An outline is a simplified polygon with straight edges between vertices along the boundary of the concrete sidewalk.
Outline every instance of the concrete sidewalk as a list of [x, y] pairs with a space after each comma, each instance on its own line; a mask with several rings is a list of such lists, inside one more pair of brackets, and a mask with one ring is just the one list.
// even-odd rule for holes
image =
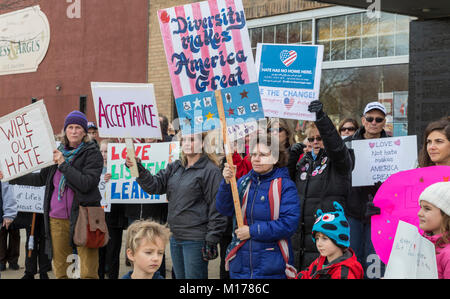
[[[25, 250], [26, 234], [25, 229], [21, 229], [21, 242], [19, 262], [20, 270], [12, 270], [8, 268], [4, 271], [1, 272], [1, 279], [20, 279], [23, 277], [25, 270], [25, 257], [27, 253]], [[124, 232], [121, 254], [120, 260], [121, 258], [119, 277], [121, 277], [130, 271], [132, 268], [125, 265], [125, 230]], [[209, 279], [218, 279], [220, 278], [219, 274], [220, 258], [214, 260], [209, 262]], [[166, 251], [166, 278], [171, 279], [172, 262], [170, 256], [170, 248], [167, 244]], [[53, 272], [49, 272], [48, 274], [51, 279], [55, 279]], [[39, 279], [38, 273], [35, 278]]]

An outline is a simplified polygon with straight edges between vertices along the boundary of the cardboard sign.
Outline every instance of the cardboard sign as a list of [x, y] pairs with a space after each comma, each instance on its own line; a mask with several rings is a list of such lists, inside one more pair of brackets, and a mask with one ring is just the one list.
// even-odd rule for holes
[[388, 264], [387, 264], [384, 278], [389, 279], [438, 279], [435, 250], [435, 247], [433, 243], [421, 236], [415, 226], [405, 222], [399, 221], [398, 225]]
[[[111, 204], [124, 203], [162, 203], [166, 202], [166, 194], [148, 194], [140, 187], [135, 178], [131, 176], [129, 169], [125, 165], [127, 153], [126, 145], [123, 143], [108, 143], [107, 173], [111, 173], [112, 177], [107, 186], [111, 201]], [[141, 159], [143, 166], [147, 169], [154, 175], [162, 169], [166, 168], [169, 163], [173, 162], [179, 158], [180, 150], [179, 142], [169, 142], [165, 143], [149, 143], [135, 144], [135, 149], [136, 157]]]
[[383, 138], [362, 140], [353, 140], [351, 146], [354, 150], [355, 158], [355, 166], [352, 175], [352, 186], [365, 186], [372, 185], [379, 181], [383, 182], [391, 175], [400, 171], [408, 170], [414, 168], [417, 164], [417, 136], [404, 136], [402, 137]]
[[380, 214], [371, 217], [371, 238], [376, 252], [382, 261], [387, 264], [394, 239], [398, 221], [404, 221], [416, 226], [419, 230], [419, 220], [417, 215], [420, 209], [418, 199], [423, 190], [434, 183], [439, 182], [448, 181], [450, 176], [450, 166], [433, 166], [403, 171], [399, 172], [390, 176], [380, 187], [377, 192], [373, 201], [374, 205], [380, 208]]
[[17, 210], [21, 212], [40, 213], [45, 213], [43, 208], [45, 192], [45, 187], [40, 187], [17, 185], [10, 185], [13, 191], [13, 193], [17, 203]]
[[306, 45], [280, 44], [262, 44], [257, 44], [256, 65], [258, 73], [258, 79], [264, 111], [266, 117], [272, 117], [315, 121], [315, 113], [308, 112], [308, 107], [311, 101], [319, 99], [320, 85], [323, 54], [323, 45], [310, 46]]
[[53, 159], [53, 150], [57, 149], [52, 129], [43, 100], [20, 109], [1, 118], [0, 119], [0, 153], [0, 166], [3, 173], [3, 181], [8, 181], [13, 179], [54, 164]]
[[101, 205], [106, 213], [111, 211], [111, 199], [108, 190], [107, 185], [108, 185], [105, 181], [104, 176], [106, 175], [102, 174], [100, 178], [99, 186], [98, 187], [102, 197], [101, 201]]
[[151, 138], [162, 139], [157, 107], [152, 84], [128, 83], [107, 83], [91, 82], [91, 86], [98, 128], [99, 136], [103, 138]]

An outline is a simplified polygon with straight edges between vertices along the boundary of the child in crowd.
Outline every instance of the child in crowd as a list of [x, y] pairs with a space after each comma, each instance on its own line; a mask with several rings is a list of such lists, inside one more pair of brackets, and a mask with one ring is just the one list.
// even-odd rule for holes
[[450, 279], [450, 182], [440, 182], [431, 185], [424, 190], [419, 197], [420, 211], [419, 209], [418, 216], [420, 221], [419, 226], [424, 232], [424, 237], [431, 241], [435, 245], [436, 251], [436, 257], [439, 279]]
[[363, 270], [354, 253], [350, 247], [350, 229], [342, 207], [338, 202], [332, 203], [337, 211], [324, 213], [319, 209], [316, 213], [317, 217], [312, 230], [313, 241], [315, 242], [320, 255], [307, 269], [298, 273], [297, 279], [363, 279]]
[[146, 220], [137, 220], [128, 227], [126, 235], [127, 235], [126, 250], [127, 258], [133, 263], [133, 270], [122, 277], [122, 279], [164, 279], [157, 270], [158, 270], [162, 262], [163, 257], [169, 238], [169, 232], [167, 228], [158, 223]]

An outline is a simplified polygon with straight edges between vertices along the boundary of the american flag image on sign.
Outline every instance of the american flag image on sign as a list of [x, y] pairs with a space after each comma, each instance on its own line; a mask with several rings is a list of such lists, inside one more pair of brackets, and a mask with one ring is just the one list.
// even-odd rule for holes
[[284, 105], [285, 105], [287, 109], [289, 109], [293, 106], [294, 102], [295, 102], [293, 98], [289, 98], [287, 97], [285, 98], [284, 99]]
[[297, 53], [293, 50], [282, 50], [280, 54], [280, 58], [283, 64], [287, 67], [288, 67], [295, 61], [297, 57]]

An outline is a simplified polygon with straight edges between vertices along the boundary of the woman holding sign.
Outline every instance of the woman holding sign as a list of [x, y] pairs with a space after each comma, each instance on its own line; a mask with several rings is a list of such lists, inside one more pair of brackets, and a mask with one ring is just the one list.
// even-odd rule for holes
[[[89, 140], [86, 116], [82, 112], [74, 111], [65, 117], [63, 143], [53, 153], [53, 159], [56, 164], [43, 169], [38, 173], [31, 173], [10, 182], [14, 184], [37, 186], [46, 186], [44, 202], [44, 219], [46, 242], [46, 253], [53, 261], [55, 278], [68, 278], [71, 272], [69, 267], [75, 267], [69, 263], [76, 247], [77, 252], [81, 278], [98, 278], [98, 250], [81, 246], [75, 246], [73, 242], [74, 227], [79, 213], [79, 206], [100, 206], [101, 195], [98, 188], [99, 182], [103, 167], [103, 158], [96, 144]], [[0, 179], [4, 175], [0, 174]]]
[[[232, 241], [229, 247], [225, 261], [230, 273], [230, 278], [253, 279], [276, 279], [295, 278], [296, 270], [291, 266], [294, 262], [290, 238], [297, 228], [300, 211], [298, 194], [294, 184], [290, 179], [286, 166], [288, 158], [284, 144], [272, 143], [272, 138], [268, 138], [266, 142], [257, 141], [250, 153], [251, 157], [252, 169], [249, 173], [238, 180], [238, 187], [241, 204], [244, 226], [235, 228]], [[231, 188], [227, 182], [235, 175], [227, 163], [223, 171], [224, 178], [217, 194], [217, 208], [222, 215], [231, 216], [235, 215], [234, 205]]]
[[[312, 101], [308, 108], [310, 112], [316, 112], [316, 121], [309, 126], [306, 131], [307, 137], [312, 146], [312, 151], [307, 153], [296, 163], [295, 174], [295, 180], [300, 199], [301, 213], [299, 227], [292, 239], [295, 256], [295, 265], [299, 271], [303, 270], [319, 257], [319, 253], [313, 241], [311, 232], [316, 219], [315, 214], [318, 209], [327, 210], [334, 210], [333, 202], [337, 201], [341, 206], [345, 205], [351, 186], [351, 175], [353, 164], [349, 151], [330, 119], [323, 110], [323, 104], [319, 101]], [[294, 145], [291, 150], [291, 156], [290, 161], [297, 161], [293, 155], [299, 157], [302, 152], [301, 147]]]
[[[226, 218], [218, 213], [215, 206], [215, 198], [221, 178], [217, 160], [211, 155], [206, 153], [202, 140], [203, 134], [186, 135], [181, 138], [182, 159], [171, 163], [164, 169], [153, 175], [138, 161], [139, 176], [136, 180], [143, 190], [150, 194], [166, 194], [168, 202], [168, 222], [172, 235], [170, 239], [170, 248], [174, 272], [177, 279], [208, 279], [208, 261], [217, 258], [217, 245], [226, 227]], [[126, 167], [132, 167], [136, 162], [127, 156]]]

